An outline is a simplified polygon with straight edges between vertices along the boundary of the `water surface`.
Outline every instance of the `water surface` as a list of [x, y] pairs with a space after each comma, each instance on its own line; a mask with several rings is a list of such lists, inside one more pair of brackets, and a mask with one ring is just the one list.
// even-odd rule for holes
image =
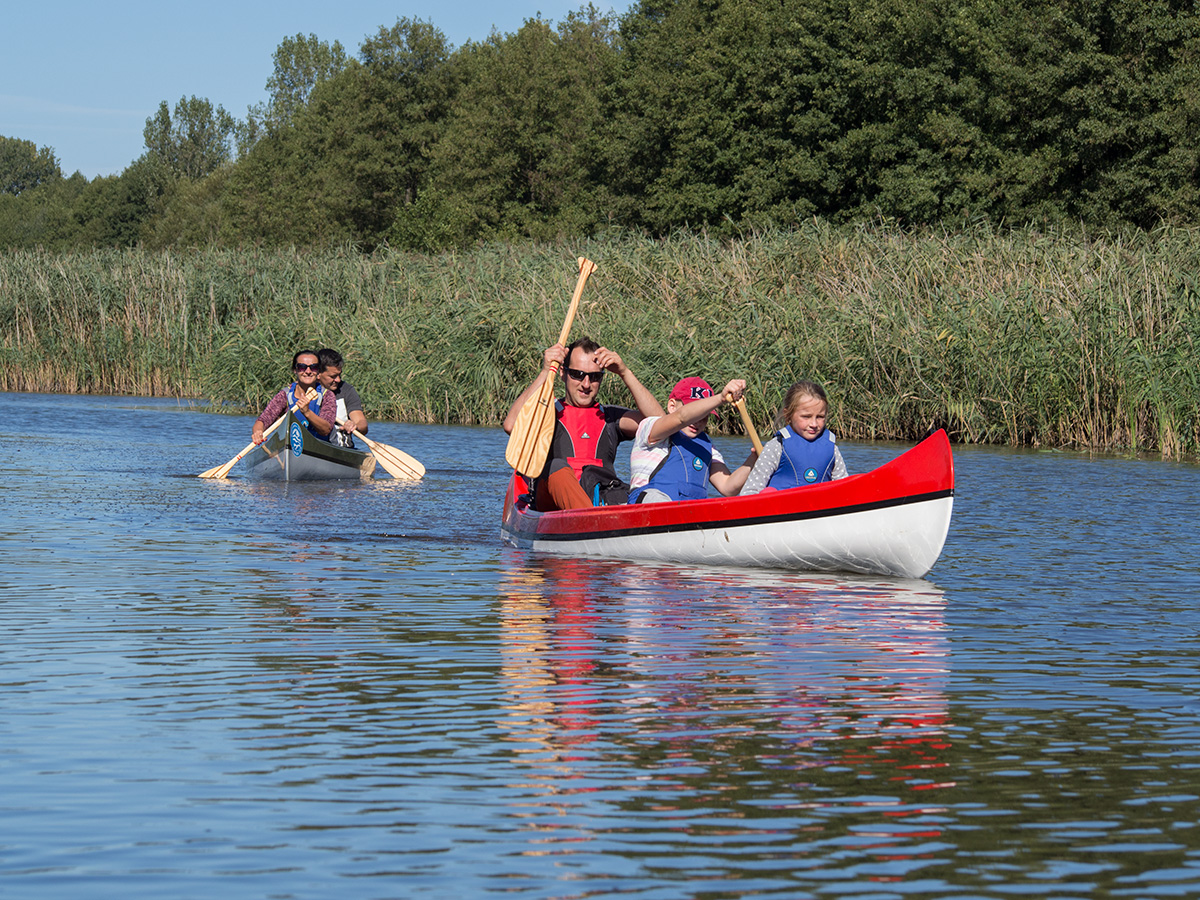
[[[955, 448], [959, 491], [943, 558], [923, 581], [542, 558], [504, 547], [498, 538], [505, 438], [498, 430], [373, 424], [371, 436], [416, 455], [429, 469], [424, 481], [291, 485], [195, 479], [245, 446], [251, 420], [193, 411], [163, 400], [12, 395], [0, 397], [10, 461], [0, 539], [6, 581], [0, 599], [0, 897], [698, 897], [1180, 897], [1200, 895], [1200, 567], [1195, 523], [1196, 465], [1056, 452]], [[904, 447], [846, 443], [842, 450], [853, 472], [884, 462]], [[729, 459], [746, 451], [742, 441], [717, 439]]]

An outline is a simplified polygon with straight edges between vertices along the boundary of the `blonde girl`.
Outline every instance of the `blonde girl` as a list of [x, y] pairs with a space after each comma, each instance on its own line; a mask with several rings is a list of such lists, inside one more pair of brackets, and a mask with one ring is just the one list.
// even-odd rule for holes
[[793, 384], [787, 392], [783, 406], [776, 419], [777, 432], [764, 448], [740, 493], [744, 496], [768, 490], [780, 490], [844, 478], [848, 473], [832, 432], [826, 427], [828, 400], [824, 389], [814, 381], [802, 380]]

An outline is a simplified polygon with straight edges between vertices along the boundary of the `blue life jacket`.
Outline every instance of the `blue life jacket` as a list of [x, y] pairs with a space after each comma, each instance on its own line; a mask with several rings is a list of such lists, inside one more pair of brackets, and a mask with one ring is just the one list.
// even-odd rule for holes
[[692, 439], [677, 433], [670, 436], [667, 455], [650, 476], [648, 483], [632, 492], [629, 499], [630, 503], [637, 503], [643, 491], [653, 489], [661, 491], [675, 501], [707, 498], [708, 494], [708, 483], [713, 451], [712, 441], [705, 432]]
[[833, 433], [826, 429], [814, 440], [810, 441], [794, 433], [790, 427], [785, 427], [775, 435], [782, 441], [783, 452], [778, 466], [768, 482], [767, 487], [780, 490], [832, 480], [832, 474], [835, 458], [836, 443]]
[[[319, 415], [325, 389], [318, 384], [315, 389], [317, 393], [316, 397], [307, 405], [314, 414]], [[323, 435], [314, 429], [308, 419], [299, 415], [298, 420], [301, 426], [305, 428], [315, 437], [321, 440], [329, 441], [330, 435]], [[294, 382], [287, 388], [287, 400], [289, 409], [296, 404], [297, 400], [295, 394], [298, 384]]]

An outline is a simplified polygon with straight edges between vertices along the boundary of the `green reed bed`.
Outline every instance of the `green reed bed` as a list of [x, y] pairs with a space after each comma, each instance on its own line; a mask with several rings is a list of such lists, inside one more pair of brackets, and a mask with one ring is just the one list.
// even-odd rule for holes
[[[495, 425], [540, 364], [541, 350], [557, 336], [575, 278], [574, 256], [587, 255], [599, 264], [585, 292], [572, 335], [588, 334], [619, 352], [660, 398], [680, 375], [701, 374], [716, 386], [735, 376], [750, 381], [750, 411], [765, 432], [790, 381], [812, 376], [830, 391], [834, 429], [844, 437], [912, 440], [939, 426], [961, 441], [1162, 451], [1172, 457], [1200, 451], [1200, 398], [1194, 342], [1200, 330], [1200, 230], [1183, 229], [1121, 235], [993, 229], [977, 224], [953, 232], [907, 231], [885, 225], [840, 229], [817, 222], [729, 242], [686, 233], [661, 241], [618, 235], [571, 245], [503, 245], [450, 254], [263, 251], [20, 253], [0, 256], [0, 386], [7, 390], [150, 394], [211, 399], [243, 412], [259, 408], [286, 381], [291, 353], [299, 347], [335, 346], [347, 356], [346, 374], [376, 418]], [[628, 401], [620, 384], [610, 378], [605, 399]], [[722, 414], [717, 428], [738, 431], [737, 417]]]

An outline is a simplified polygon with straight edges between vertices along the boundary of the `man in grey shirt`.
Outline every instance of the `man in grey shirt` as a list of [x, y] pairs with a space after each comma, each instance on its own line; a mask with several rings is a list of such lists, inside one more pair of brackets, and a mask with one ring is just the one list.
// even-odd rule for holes
[[344, 446], [354, 447], [349, 431], [353, 430], [361, 434], [366, 434], [368, 426], [360, 397], [354, 387], [342, 381], [343, 358], [340, 353], [330, 348], [321, 348], [317, 354], [320, 365], [318, 379], [321, 385], [333, 393], [337, 399], [337, 421], [341, 423], [330, 438], [331, 442]]

